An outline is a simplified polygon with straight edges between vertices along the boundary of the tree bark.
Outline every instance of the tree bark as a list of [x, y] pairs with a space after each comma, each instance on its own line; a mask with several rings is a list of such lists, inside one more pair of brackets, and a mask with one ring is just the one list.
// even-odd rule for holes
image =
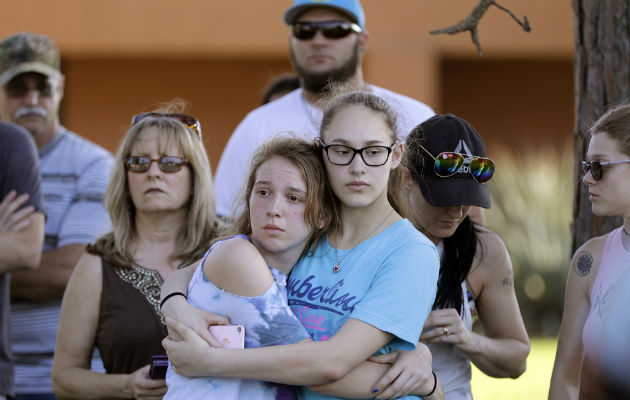
[[611, 106], [630, 100], [630, 0], [572, 0], [574, 12], [575, 44], [574, 74], [575, 96], [574, 144], [575, 148], [575, 177], [574, 219], [572, 228], [573, 252], [590, 238], [602, 235], [621, 225], [622, 221], [621, 217], [604, 217], [594, 216], [591, 211], [591, 204], [588, 198], [588, 189], [583, 183], [580, 163], [584, 159], [588, 143], [585, 135], [589, 127]]

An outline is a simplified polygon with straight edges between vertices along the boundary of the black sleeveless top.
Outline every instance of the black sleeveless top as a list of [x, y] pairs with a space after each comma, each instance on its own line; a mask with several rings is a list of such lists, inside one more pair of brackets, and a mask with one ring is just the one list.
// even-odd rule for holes
[[129, 374], [150, 363], [152, 355], [166, 354], [160, 342], [168, 333], [162, 316], [159, 310], [160, 290], [164, 281], [157, 271], [137, 266], [126, 268], [116, 267], [101, 256], [103, 277], [100, 312], [95, 340], [95, 344], [100, 352], [106, 372], [112, 374], [120, 373]]

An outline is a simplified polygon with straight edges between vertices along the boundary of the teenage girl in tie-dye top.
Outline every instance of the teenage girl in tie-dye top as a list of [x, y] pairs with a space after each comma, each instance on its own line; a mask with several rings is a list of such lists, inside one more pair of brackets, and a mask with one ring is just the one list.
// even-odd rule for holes
[[[237, 233], [215, 243], [199, 263], [188, 286], [188, 299], [192, 305], [229, 317], [232, 324], [242, 324], [245, 329], [245, 348], [252, 348], [288, 344], [311, 339], [287, 304], [286, 285], [287, 275], [307, 247], [321, 235], [331, 218], [326, 209], [330, 209], [330, 194], [316, 147], [304, 141], [293, 138], [278, 138], [266, 143], [254, 157], [243, 201], [242, 213], [233, 223], [231, 230]], [[294, 387], [255, 380], [209, 377], [188, 378], [177, 374], [170, 365], [167, 375], [168, 392], [165, 399], [200, 398], [282, 400], [296, 399]], [[313, 221], [318, 221], [318, 228]]]
[[[190, 304], [202, 309], [211, 309], [215, 312], [228, 316], [233, 324], [242, 324], [245, 329], [245, 348], [253, 348], [294, 343], [310, 338], [306, 331], [288, 307], [286, 297], [286, 275], [281, 271], [270, 266], [267, 268], [275, 281], [262, 294], [254, 296], [242, 296], [220, 289], [204, 274], [204, 268], [214, 249], [221, 247], [234, 251], [249, 252], [248, 246], [255, 247], [247, 235], [236, 235], [218, 242], [208, 251], [196, 269], [188, 288], [188, 299]], [[168, 390], [165, 399], [204, 398], [239, 399], [259, 399], [290, 400], [295, 399], [295, 387], [253, 380], [207, 377], [189, 378], [176, 374], [171, 367], [166, 374]]]

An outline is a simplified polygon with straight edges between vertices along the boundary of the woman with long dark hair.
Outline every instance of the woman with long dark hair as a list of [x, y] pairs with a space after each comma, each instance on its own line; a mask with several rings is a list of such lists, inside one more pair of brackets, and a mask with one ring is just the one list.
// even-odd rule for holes
[[[482, 372], [494, 377], [518, 377], [524, 371], [529, 350], [529, 342], [514, 291], [512, 265], [503, 241], [492, 231], [472, 221], [468, 215], [472, 206], [490, 208], [490, 197], [487, 183], [494, 173], [494, 162], [485, 156], [485, 143], [472, 126], [462, 119], [449, 114], [434, 116], [416, 127], [407, 138], [405, 158], [403, 162], [406, 170], [400, 184], [406, 196], [409, 220], [435, 244], [440, 255], [440, 269], [436, 299], [420, 339], [428, 345], [433, 356], [433, 368], [443, 386], [446, 399], [471, 399], [471, 360]], [[478, 317], [485, 334], [474, 333], [471, 328]]]

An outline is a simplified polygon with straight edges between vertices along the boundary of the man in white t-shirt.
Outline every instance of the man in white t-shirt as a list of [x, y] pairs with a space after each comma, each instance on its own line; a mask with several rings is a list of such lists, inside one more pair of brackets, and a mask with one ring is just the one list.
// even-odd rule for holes
[[218, 214], [227, 218], [231, 218], [244, 182], [252, 153], [267, 139], [276, 134], [289, 131], [308, 139], [317, 137], [322, 113], [316, 106], [329, 82], [343, 83], [372, 92], [388, 101], [398, 114], [399, 137], [403, 140], [413, 127], [434, 115], [434, 111], [426, 105], [410, 98], [364, 82], [361, 67], [362, 57], [367, 48], [369, 36], [365, 29], [365, 16], [359, 0], [295, 0], [292, 6], [284, 13], [284, 22], [291, 27], [290, 46], [291, 61], [300, 79], [300, 88], [276, 100], [250, 112], [234, 131], [223, 152], [215, 176], [215, 194]]

